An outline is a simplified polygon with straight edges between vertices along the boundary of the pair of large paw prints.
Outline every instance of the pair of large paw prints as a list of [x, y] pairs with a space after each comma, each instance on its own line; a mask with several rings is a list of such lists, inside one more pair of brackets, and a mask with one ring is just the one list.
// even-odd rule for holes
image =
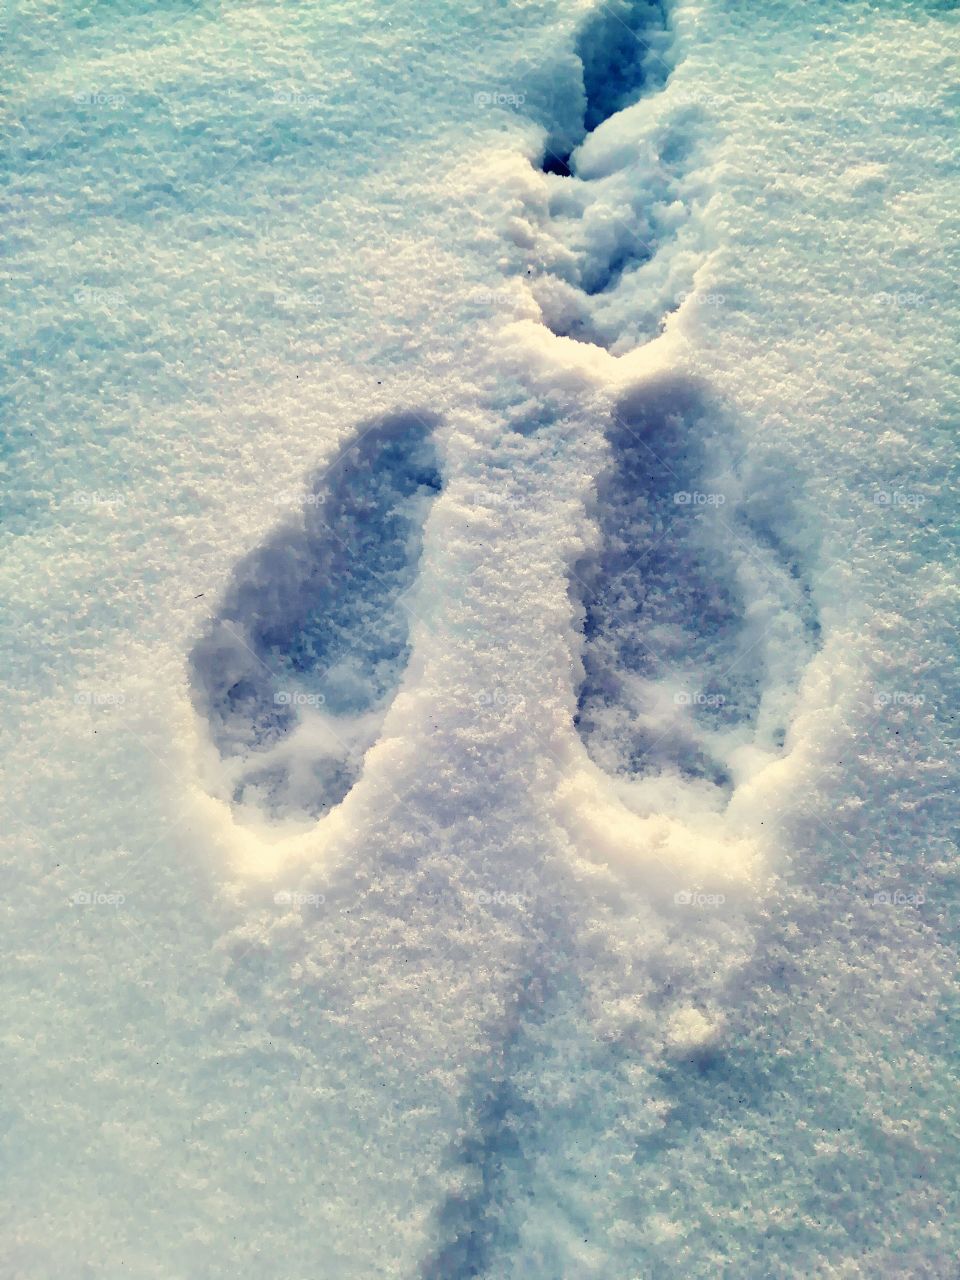
[[[690, 383], [672, 379], [621, 399], [608, 426], [608, 458], [591, 499], [600, 536], [595, 550], [571, 567], [571, 590], [581, 616], [583, 667], [576, 726], [592, 760], [613, 777], [630, 778], [669, 774], [727, 791], [737, 750], [755, 743], [775, 752], [783, 743], [789, 699], [816, 628], [803, 583], [736, 472], [732, 423]], [[259, 818], [319, 818], [340, 802], [359, 778], [365, 754], [378, 737], [409, 660], [410, 599], [417, 581], [425, 520], [443, 485], [433, 417], [404, 412], [365, 425], [335, 462], [312, 478], [298, 518], [283, 525], [238, 564], [215, 615], [193, 648], [189, 662], [194, 700], [223, 763], [226, 795], [239, 814]]]

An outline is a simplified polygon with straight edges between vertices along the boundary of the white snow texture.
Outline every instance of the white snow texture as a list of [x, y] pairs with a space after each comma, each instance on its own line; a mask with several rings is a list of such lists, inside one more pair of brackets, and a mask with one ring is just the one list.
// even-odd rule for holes
[[2, 13], [9, 146], [4, 164], [4, 685], [3, 1280], [766, 1280], [779, 1277], [957, 1279], [960, 1250], [957, 1096], [956, 444], [958, 8], [947, 0], [325, 0], [324, 4], [9, 0]]

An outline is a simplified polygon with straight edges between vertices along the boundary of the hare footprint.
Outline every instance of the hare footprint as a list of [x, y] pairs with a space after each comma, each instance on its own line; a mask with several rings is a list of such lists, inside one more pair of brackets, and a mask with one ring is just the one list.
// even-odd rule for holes
[[601, 537], [599, 550], [575, 567], [574, 591], [584, 607], [584, 677], [579, 694], [578, 729], [593, 760], [611, 774], [627, 778], [668, 772], [729, 789], [731, 764], [742, 747], [774, 752], [782, 746], [792, 692], [811, 653], [817, 626], [807, 592], [785, 557], [774, 535], [750, 517], [751, 497], [744, 489], [732, 450], [735, 434], [731, 422], [689, 382], [672, 378], [619, 404], [609, 431], [610, 463], [597, 485], [597, 516]]
[[227, 799], [249, 817], [317, 818], [342, 800], [355, 782], [400, 683], [409, 655], [409, 592], [416, 582], [424, 520], [442, 484], [433, 436], [436, 419], [403, 412], [366, 424], [336, 462], [313, 477], [298, 518], [279, 529], [237, 565], [215, 616], [188, 659], [195, 705], [208, 721], [211, 738], [225, 766]]

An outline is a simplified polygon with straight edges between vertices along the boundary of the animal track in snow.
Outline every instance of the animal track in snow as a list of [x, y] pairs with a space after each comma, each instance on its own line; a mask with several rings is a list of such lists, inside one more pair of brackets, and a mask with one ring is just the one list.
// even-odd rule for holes
[[433, 437], [436, 418], [401, 412], [365, 425], [333, 465], [318, 472], [309, 487], [299, 518], [279, 529], [237, 565], [214, 620], [192, 650], [189, 661], [194, 703], [209, 723], [210, 735], [224, 763], [229, 800], [242, 811], [271, 818], [320, 816], [343, 799], [359, 775], [365, 753], [373, 743], [400, 682], [409, 654], [409, 605], [406, 598], [416, 579], [425, 517], [442, 484]]
[[584, 608], [584, 676], [578, 699], [577, 727], [592, 759], [611, 775], [628, 778], [668, 772], [728, 790], [738, 750], [749, 746], [773, 753], [781, 747], [795, 687], [819, 631], [804, 586], [784, 556], [773, 532], [750, 514], [755, 506], [737, 474], [732, 423], [688, 381], [673, 379], [631, 395], [617, 407], [608, 434], [610, 463], [597, 482], [596, 516], [602, 540], [598, 551], [576, 566], [573, 588]]
[[[596, 514], [602, 539], [599, 554], [577, 566], [575, 588], [584, 608], [584, 679], [579, 693], [578, 728], [592, 758], [612, 775], [629, 778], [668, 773], [726, 791], [751, 745], [769, 753], [782, 746], [792, 695], [817, 630], [807, 594], [770, 525], [759, 520], [757, 495], [741, 493], [733, 424], [690, 383], [677, 378], [623, 400], [608, 433], [610, 465], [597, 484]], [[578, 37], [585, 101], [581, 142], [569, 153], [548, 146], [541, 167], [547, 175], [549, 211], [541, 243], [542, 273], [530, 282], [544, 322], [556, 335], [602, 346], [619, 355], [656, 336], [690, 288], [704, 255], [697, 216], [700, 103], [670, 94], [673, 51], [667, 7], [649, 0], [600, 7]], [[644, 98], [651, 100], [642, 112], [629, 110]]]
[[[454, 1189], [436, 1212], [434, 1242], [419, 1271], [422, 1280], [514, 1274], [509, 1260], [520, 1251], [523, 1224], [537, 1191], [536, 1154], [544, 1135], [558, 1119], [537, 1098], [545, 1068], [541, 1027], [528, 1037], [519, 1023], [502, 1038], [496, 1069], [486, 1069], [465, 1100], [464, 1137], [451, 1153]], [[686, 170], [687, 138], [680, 128], [661, 133], [659, 152], [643, 160], [647, 177], [640, 176], [637, 164], [612, 166], [609, 174], [578, 175], [578, 156], [548, 151], [542, 166], [551, 186], [551, 231], [557, 248], [554, 260], [533, 286], [546, 322], [555, 333], [615, 346], [614, 321], [602, 318], [601, 304], [612, 300], [628, 315], [636, 294], [618, 291], [631, 271], [655, 256], [659, 224], [658, 200], [673, 201], [672, 182]], [[585, 88], [584, 138], [605, 120], [667, 80], [669, 35], [664, 6], [639, 0], [600, 6], [577, 41]], [[608, 538], [596, 565], [582, 564], [578, 570], [590, 584], [585, 591], [586, 614], [593, 634], [587, 646], [581, 731], [601, 759], [602, 734], [590, 732], [589, 717], [599, 713], [607, 666], [618, 673], [621, 656], [629, 661], [631, 645], [603, 609], [603, 594], [616, 567], [614, 525], [617, 507], [631, 508], [627, 486], [614, 498], [615, 485], [603, 485], [601, 526]], [[535, 411], [524, 414], [524, 434], [542, 430], [554, 417], [544, 395]], [[629, 722], [630, 709], [618, 707], [611, 691], [609, 714]], [[563, 1248], [559, 1240], [549, 1261], [560, 1275]], [[650, 305], [655, 317], [648, 325], [654, 332], [660, 317], [660, 290]], [[665, 473], [655, 478], [649, 498], [668, 487]], [[673, 452], [684, 452], [683, 431], [678, 428]], [[546, 972], [560, 971], [552, 957], [542, 965]], [[629, 343], [633, 337], [624, 319], [617, 319]], [[632, 142], [623, 149], [631, 162], [637, 160]], [[530, 992], [518, 991], [517, 1002], [521, 1009]], [[540, 1020], [526, 1007], [524, 1023]], [[625, 486], [633, 482], [636, 466], [630, 466]], [[635, 516], [637, 537], [645, 536]], [[554, 946], [557, 931], [546, 930]], [[694, 464], [691, 476], [706, 469]], [[590, 650], [602, 635], [602, 648]], [[618, 768], [612, 749], [606, 754]]]
[[648, 0], [621, 1], [617, 6], [603, 5], [584, 28], [576, 44], [582, 67], [584, 110], [579, 144], [570, 151], [549, 137], [540, 167], [549, 176], [548, 213], [540, 243], [540, 270], [529, 283], [545, 324], [557, 335], [600, 346], [619, 354], [656, 335], [692, 285], [702, 254], [694, 212], [697, 198], [697, 124], [701, 108], [692, 103], [666, 100], [647, 119], [626, 118], [627, 108], [663, 89], [672, 69], [672, 35], [665, 6]]
[[655, 144], [636, 151], [630, 166], [592, 177], [551, 178], [550, 216], [541, 241], [543, 270], [529, 281], [544, 324], [558, 336], [596, 345], [620, 355], [661, 333], [667, 316], [678, 308], [682, 296], [692, 291], [694, 276], [703, 259], [692, 205], [689, 168], [692, 144], [685, 131], [686, 118], [660, 134]]
[[[581, 63], [584, 99], [583, 127], [580, 141], [607, 119], [633, 103], [646, 93], [662, 88], [670, 71], [668, 58], [670, 38], [665, 7], [659, 0], [614, 0], [598, 7], [581, 29], [575, 44], [575, 52]], [[563, 153], [548, 146], [542, 165], [543, 171], [569, 177], [571, 152]]]

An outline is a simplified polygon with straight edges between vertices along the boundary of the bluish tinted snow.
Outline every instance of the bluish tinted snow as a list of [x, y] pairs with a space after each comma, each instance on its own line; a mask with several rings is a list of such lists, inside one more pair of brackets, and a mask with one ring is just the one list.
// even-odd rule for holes
[[26, 1278], [340, 1278], [955, 1277], [957, 1272], [956, 452], [957, 9], [944, 1], [468, 3], [60, 6], [29, 0], [3, 9], [8, 147], [4, 164], [4, 815], [4, 1213], [0, 1274]]

